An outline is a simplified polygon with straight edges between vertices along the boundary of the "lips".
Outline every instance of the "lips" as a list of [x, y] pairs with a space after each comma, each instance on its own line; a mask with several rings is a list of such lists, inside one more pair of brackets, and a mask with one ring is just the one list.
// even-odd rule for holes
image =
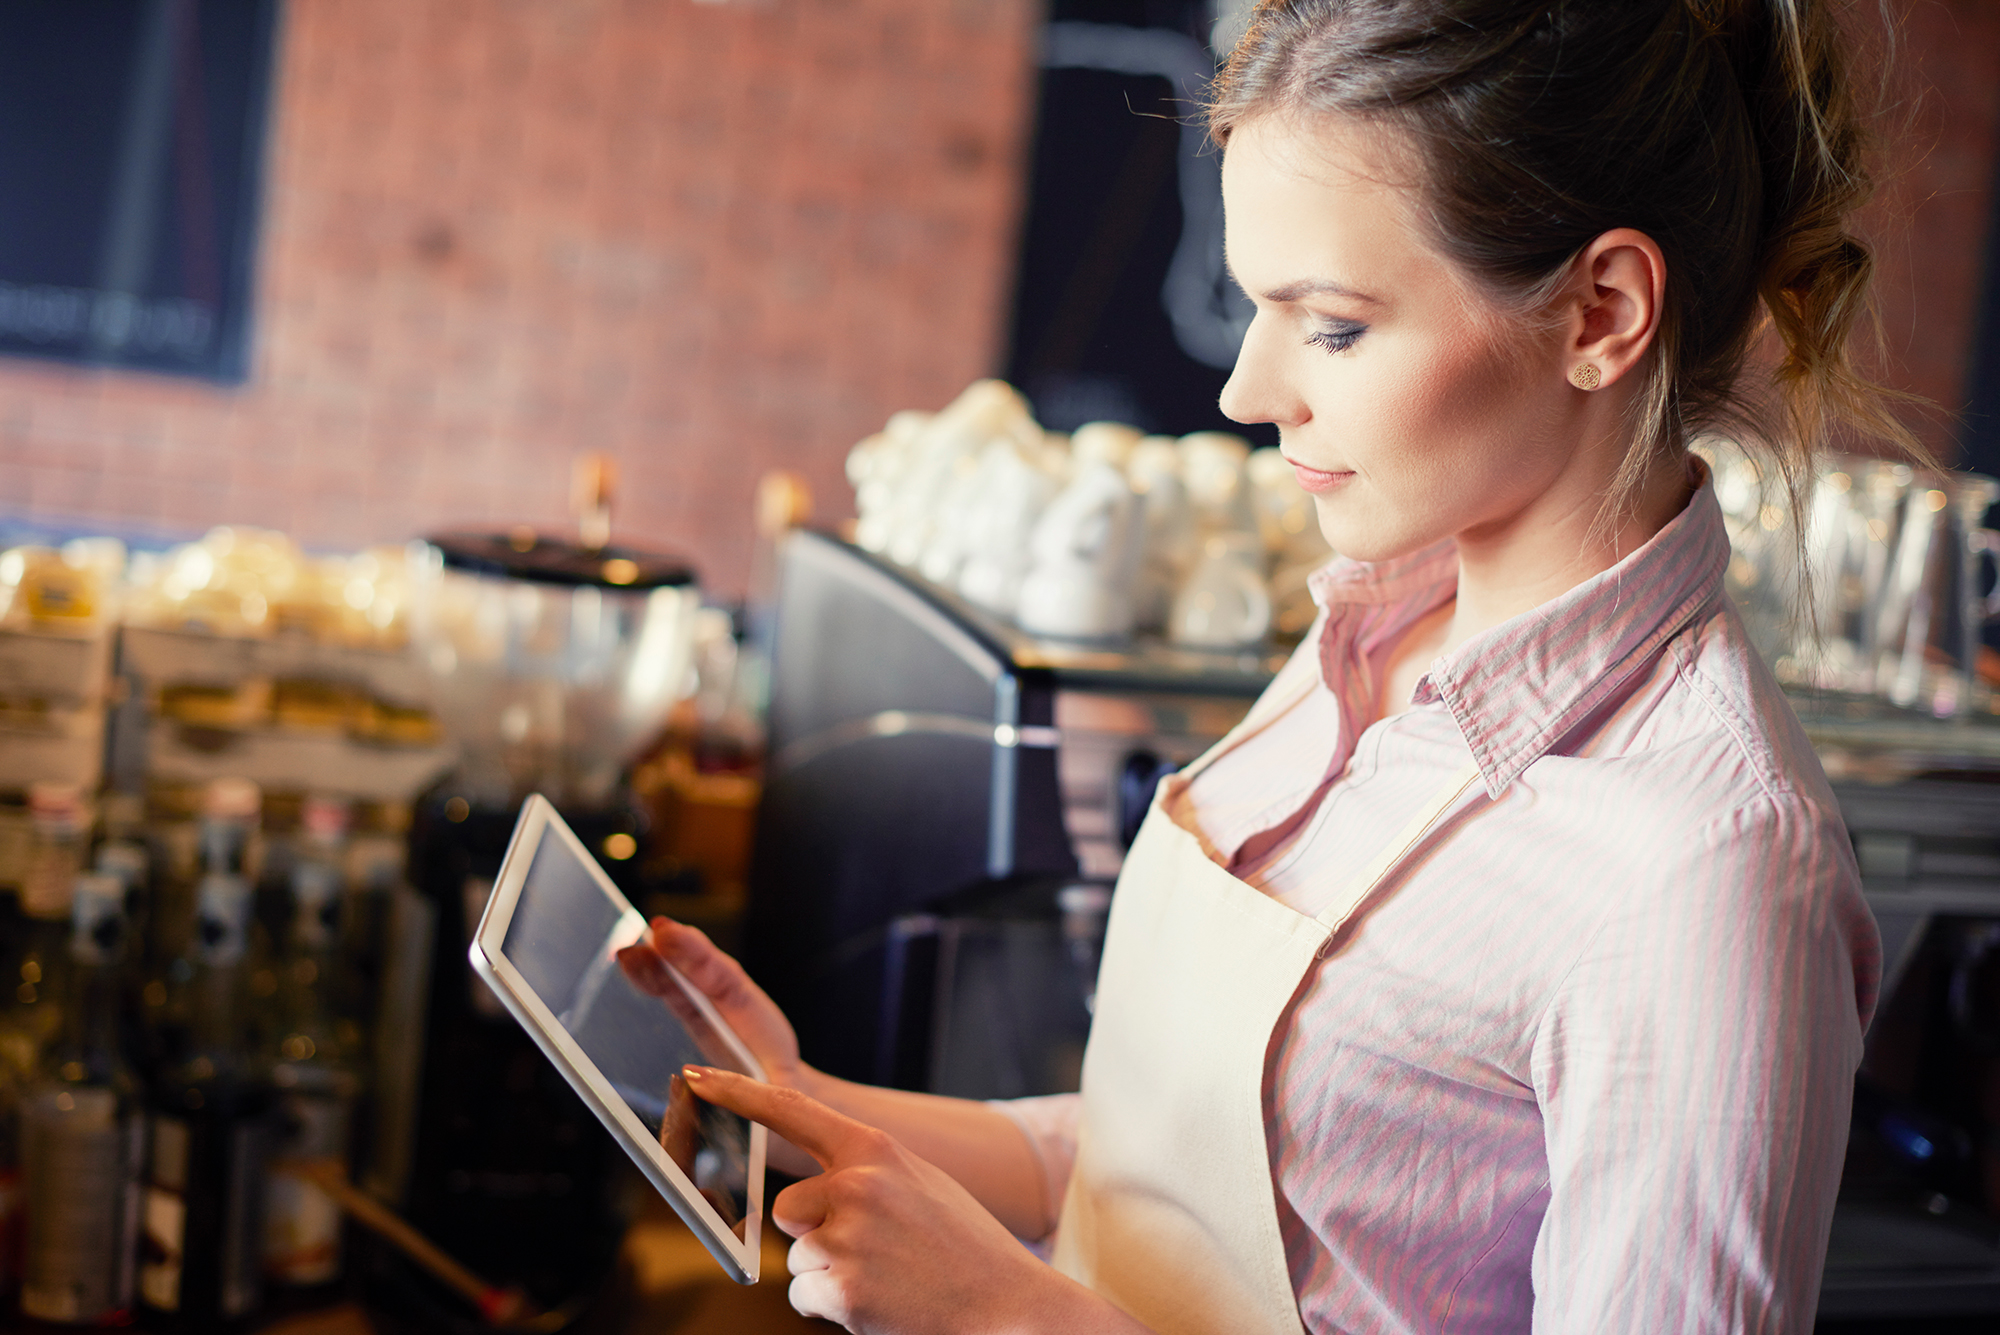
[[1293, 467], [1300, 486], [1308, 492], [1323, 493], [1332, 490], [1354, 476], [1352, 470], [1332, 471], [1313, 468], [1300, 463], [1286, 455], [1286, 460]]

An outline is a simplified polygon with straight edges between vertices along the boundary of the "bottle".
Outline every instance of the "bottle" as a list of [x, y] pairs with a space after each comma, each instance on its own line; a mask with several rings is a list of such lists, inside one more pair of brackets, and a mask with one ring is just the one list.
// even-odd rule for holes
[[17, 1251], [20, 1216], [20, 1166], [18, 1154], [18, 1102], [26, 1074], [24, 1064], [28, 1055], [27, 1028], [17, 1017], [20, 955], [25, 928], [17, 888], [21, 875], [19, 868], [0, 869], [11, 884], [0, 885], [0, 1313], [11, 1309], [11, 1299], [18, 1277]]
[[197, 887], [184, 1054], [162, 1066], [151, 1091], [150, 1148], [140, 1237], [139, 1294], [150, 1325], [175, 1330], [209, 1332], [230, 1329], [254, 1314], [261, 1299], [262, 1218], [272, 1101], [268, 1085], [258, 1078], [248, 1048], [244, 974], [253, 893], [243, 863], [259, 797], [253, 784], [217, 792], [212, 784], [202, 832], [202, 874]]
[[11, 1054], [20, 1077], [26, 1079], [40, 1067], [42, 1051], [60, 1027], [72, 895], [83, 858], [86, 825], [82, 791], [74, 784], [39, 782], [30, 786], [32, 840], [20, 894], [20, 943], [7, 978], [14, 993], [14, 1006], [3, 1022], [7, 1033], [0, 1041]]
[[[361, 925], [365, 909], [358, 886], [348, 874], [349, 838], [353, 822], [353, 805], [345, 798], [315, 793], [302, 803], [295, 864], [289, 879], [287, 944], [288, 958], [297, 960], [301, 950], [332, 950], [332, 972], [318, 980], [317, 987], [335, 1015], [349, 1026], [343, 1040], [352, 1049], [360, 1036], [352, 1030], [355, 1020], [355, 956], [351, 940]], [[317, 895], [330, 893], [333, 898], [312, 908], [324, 922], [312, 925], [314, 933], [323, 924], [327, 939], [314, 935], [308, 947], [300, 914], [308, 910], [300, 894]]]
[[102, 805], [103, 838], [95, 850], [92, 864], [94, 871], [117, 876], [126, 887], [125, 919], [127, 940], [143, 939], [146, 918], [151, 906], [151, 876], [153, 860], [145, 839], [145, 800], [142, 794], [115, 791], [105, 794]]
[[155, 869], [165, 863], [152, 845], [146, 825], [146, 804], [143, 794], [115, 791], [105, 793], [100, 806], [103, 837], [93, 853], [91, 867], [97, 873], [116, 877], [124, 888], [124, 939], [119, 985], [121, 1022], [125, 1048], [137, 1068], [144, 1070], [146, 1047], [142, 1018], [143, 990], [150, 974], [143, 946], [151, 937], [157, 911]]
[[[438, 911], [436, 901], [414, 889], [405, 878], [403, 858], [393, 853], [372, 861], [362, 860], [370, 896], [382, 906], [379, 963], [374, 987], [366, 994], [373, 1022], [364, 1035], [370, 1059], [364, 1179], [367, 1190], [387, 1203], [406, 1204], [417, 1143], [419, 1096], [422, 1084]], [[408, 808], [399, 808], [396, 828], [407, 828]]]
[[[18, 1237], [22, 1220], [18, 1142], [19, 1110], [19, 1080], [10, 1060], [0, 1053], [0, 1311], [8, 1310], [16, 1280]], [[8, 998], [0, 995], [0, 1014], [8, 1009]]]
[[0, 1296], [12, 1292], [19, 1283], [25, 1200], [22, 1189], [21, 1108], [27, 1090], [61, 1024], [70, 901], [83, 852], [85, 823], [82, 790], [71, 783], [38, 782], [30, 785], [29, 801], [32, 829], [26, 860], [20, 867], [20, 894], [0, 920]]
[[336, 1002], [351, 1025], [354, 1051], [370, 1051], [387, 941], [390, 887], [400, 875], [407, 849], [408, 807], [379, 803], [368, 809], [365, 826], [356, 805], [340, 798], [310, 798], [306, 805], [306, 827], [323, 830], [323, 857], [341, 870], [342, 902], [339, 910], [342, 993]]
[[264, 1254], [265, 1273], [274, 1284], [293, 1291], [288, 1305], [298, 1305], [307, 1290], [331, 1295], [341, 1276], [341, 1209], [322, 1189], [285, 1168], [310, 1164], [346, 1175], [360, 1081], [355, 1027], [340, 1003], [343, 979], [339, 932], [342, 886], [338, 866], [326, 858], [327, 845], [308, 840], [292, 875], [293, 920], [281, 972], [276, 1043], [269, 1054], [278, 1103], [277, 1157], [267, 1191]]
[[68, 1325], [119, 1325], [131, 1320], [143, 1131], [138, 1083], [122, 1051], [118, 968], [125, 943], [124, 884], [114, 876], [84, 873], [76, 882], [63, 1025], [22, 1105], [21, 1138], [27, 1215], [20, 1310], [26, 1318]]
[[145, 957], [137, 963], [140, 1023], [149, 1080], [190, 1060], [193, 987], [202, 948], [196, 930], [199, 921], [198, 900], [211, 862], [234, 863], [241, 877], [263, 802], [256, 784], [227, 778], [209, 782], [200, 794], [199, 817], [190, 842], [185, 825], [160, 829], [151, 896], [144, 937], [135, 937]]

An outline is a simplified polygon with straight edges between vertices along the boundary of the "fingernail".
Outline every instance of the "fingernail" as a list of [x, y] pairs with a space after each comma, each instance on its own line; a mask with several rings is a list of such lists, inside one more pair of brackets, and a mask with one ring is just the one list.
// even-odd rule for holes
[[709, 1068], [691, 1065], [685, 1065], [682, 1070], [683, 1078], [692, 1083], [700, 1080], [710, 1073]]

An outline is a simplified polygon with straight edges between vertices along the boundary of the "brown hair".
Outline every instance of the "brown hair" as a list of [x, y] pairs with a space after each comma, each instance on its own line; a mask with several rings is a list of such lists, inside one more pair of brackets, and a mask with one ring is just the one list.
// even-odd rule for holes
[[[1651, 236], [1666, 257], [1668, 285], [1626, 456], [1608, 499], [1612, 512], [1630, 502], [1655, 462], [1705, 431], [1720, 430], [1765, 448], [1800, 519], [1814, 460], [1837, 425], [1885, 439], [1922, 462], [1929, 456], [1889, 409], [1910, 397], [1876, 386], [1857, 364], [1852, 337], [1870, 307], [1871, 253], [1845, 229], [1848, 217], [1871, 193], [1865, 121], [1851, 78], [1850, 42], [1830, 0], [1263, 0], [1217, 83], [1209, 111], [1213, 136], [1224, 145], [1235, 127], [1267, 114], [1361, 116], [1402, 129], [1423, 164], [1424, 216], [1436, 245], [1509, 310], [1543, 312], [1580, 251], [1605, 230], [1631, 226]], [[1771, 327], [1783, 346], [1768, 387], [1742, 383], [1752, 345]]]

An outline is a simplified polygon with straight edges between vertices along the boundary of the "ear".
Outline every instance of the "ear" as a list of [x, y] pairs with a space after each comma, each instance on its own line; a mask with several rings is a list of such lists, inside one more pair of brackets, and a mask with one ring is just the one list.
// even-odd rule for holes
[[1641, 362], [1656, 336], [1667, 272], [1661, 250], [1648, 235], [1631, 228], [1618, 228], [1600, 235], [1578, 256], [1570, 295], [1572, 299], [1567, 331], [1569, 364], [1591, 363], [1597, 367], [1606, 386], [1618, 380]]

